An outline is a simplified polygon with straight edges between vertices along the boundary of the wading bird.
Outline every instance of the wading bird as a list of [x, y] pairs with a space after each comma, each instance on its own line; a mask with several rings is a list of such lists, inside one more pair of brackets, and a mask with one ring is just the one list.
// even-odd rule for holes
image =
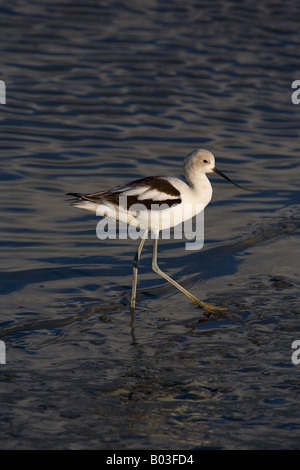
[[131, 312], [135, 310], [138, 266], [143, 246], [149, 231], [152, 233], [153, 243], [152, 267], [155, 272], [164, 278], [187, 296], [197, 305], [210, 313], [218, 313], [227, 309], [215, 306], [200, 300], [160, 269], [157, 263], [157, 245], [160, 231], [175, 226], [196, 215], [206, 207], [212, 198], [212, 187], [206, 175], [210, 173], [216, 173], [239, 188], [248, 189], [234, 182], [215, 167], [215, 158], [211, 152], [201, 149], [196, 149], [186, 156], [184, 163], [184, 172], [187, 183], [175, 177], [159, 176], [149, 176], [124, 185], [117, 186], [112, 189], [89, 194], [75, 193], [67, 193], [77, 199], [71, 205], [87, 210], [102, 216], [114, 219], [140, 228], [143, 232], [139, 246], [133, 260], [133, 274], [131, 304]]

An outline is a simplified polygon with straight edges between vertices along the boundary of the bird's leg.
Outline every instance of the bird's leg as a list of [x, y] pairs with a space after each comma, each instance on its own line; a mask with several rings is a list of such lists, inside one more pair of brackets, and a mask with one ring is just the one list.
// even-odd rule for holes
[[205, 310], [210, 313], [214, 313], [215, 314], [222, 311], [226, 311], [228, 309], [224, 308], [218, 307], [202, 301], [197, 298], [170, 277], [159, 268], [157, 262], [157, 250], [158, 240], [157, 237], [154, 241], [153, 246], [152, 269], [158, 274], [164, 278], [182, 292], [188, 297], [197, 305]]
[[133, 259], [133, 277], [132, 286], [131, 307], [131, 312], [133, 313], [135, 308], [136, 300], [137, 279], [138, 269], [139, 262], [143, 246], [148, 232], [146, 230], [142, 237], [137, 251]]

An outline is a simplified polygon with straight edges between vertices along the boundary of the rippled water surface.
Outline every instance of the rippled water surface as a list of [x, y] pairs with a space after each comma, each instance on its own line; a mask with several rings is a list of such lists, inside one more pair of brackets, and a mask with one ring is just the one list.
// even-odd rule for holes
[[[300, 107], [291, 102], [291, 83], [299, 78], [299, 3], [294, 1], [143, 1], [11, 1], [0, 9], [0, 79], [6, 83], [6, 104], [0, 105], [1, 146], [1, 318], [0, 337], [6, 347], [6, 364], [0, 364], [1, 449], [214, 449], [299, 448], [300, 426], [299, 398], [300, 366], [292, 364], [292, 342], [299, 338], [299, 201]], [[95, 233], [98, 217], [71, 207], [64, 193], [98, 191], [150, 174], [182, 175], [183, 156], [199, 146], [214, 152], [219, 169], [256, 192], [243, 191], [212, 175], [214, 198], [205, 211], [205, 245], [201, 251], [185, 251], [184, 240], [163, 240], [159, 245], [160, 266], [202, 300], [229, 307], [227, 315], [209, 317], [151, 270], [151, 242], [147, 242], [141, 259], [134, 327], [130, 327], [130, 306], [132, 259], [138, 244], [133, 240], [99, 240]]]

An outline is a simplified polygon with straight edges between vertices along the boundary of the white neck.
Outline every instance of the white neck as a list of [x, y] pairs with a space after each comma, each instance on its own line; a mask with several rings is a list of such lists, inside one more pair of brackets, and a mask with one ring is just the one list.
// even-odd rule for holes
[[198, 199], [205, 206], [210, 202], [212, 195], [212, 187], [210, 182], [205, 173], [200, 175], [198, 174], [196, 181], [191, 181], [189, 178], [189, 184], [194, 196], [194, 198]]

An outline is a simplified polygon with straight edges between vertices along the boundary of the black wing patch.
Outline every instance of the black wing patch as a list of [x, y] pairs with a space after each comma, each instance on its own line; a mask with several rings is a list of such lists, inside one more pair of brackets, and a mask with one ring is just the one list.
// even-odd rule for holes
[[[126, 185], [117, 187], [110, 191], [102, 191], [95, 193], [84, 194], [80, 193], [67, 193], [76, 198], [89, 201], [98, 204], [105, 203], [109, 203], [115, 206], [119, 206], [119, 199], [120, 197], [127, 202], [127, 211], [132, 205], [136, 204], [145, 206], [148, 210], [153, 209], [151, 210], [159, 209], [161, 206], [166, 205], [170, 207], [181, 203], [181, 192], [171, 184], [171, 182], [162, 177], [146, 177], [134, 181]], [[126, 196], [126, 189], [129, 190], [140, 186], [149, 188], [165, 194], [172, 197], [161, 201], [149, 199], [138, 200], [138, 195], [130, 195]]]

